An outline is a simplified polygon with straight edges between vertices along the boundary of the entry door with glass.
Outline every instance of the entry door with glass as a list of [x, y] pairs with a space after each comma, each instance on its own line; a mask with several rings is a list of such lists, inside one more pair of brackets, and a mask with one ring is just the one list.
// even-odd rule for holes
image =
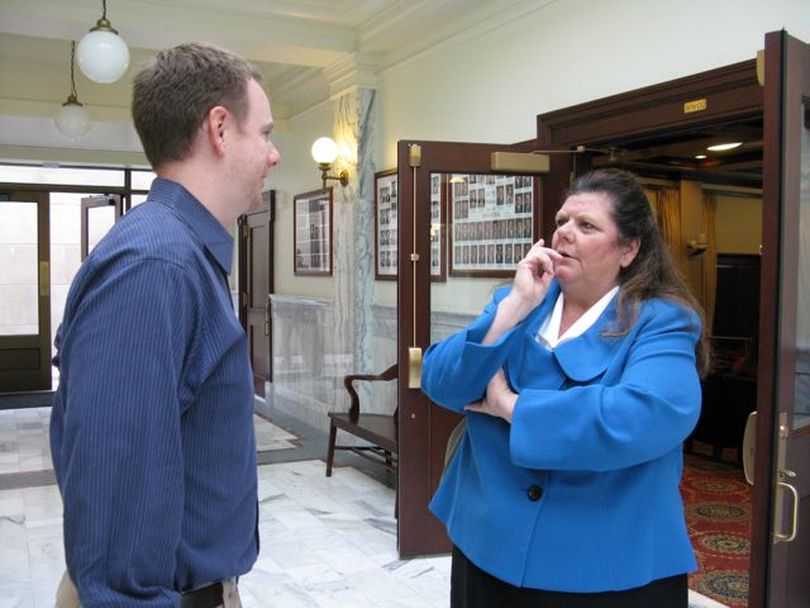
[[122, 215], [122, 201], [120, 195], [103, 195], [99, 196], [93, 196], [82, 199], [81, 208], [81, 259], [84, 260], [102, 238]]
[[448, 552], [451, 546], [440, 523], [430, 513], [427, 507], [442, 475], [447, 439], [460, 416], [433, 404], [419, 389], [422, 353], [433, 342], [463, 329], [479, 314], [497, 286], [510, 281], [519, 262], [539, 235], [540, 215], [540, 167], [547, 158], [537, 154], [520, 157], [529, 164], [538, 163], [533, 174], [527, 166], [519, 175], [504, 168], [505, 153], [521, 151], [519, 146], [465, 143], [400, 141], [398, 149], [399, 213], [398, 217], [399, 251], [398, 279], [399, 441], [398, 499], [399, 551], [402, 557]]
[[760, 333], [759, 384], [754, 481], [754, 530], [751, 563], [765, 563], [764, 579], [752, 571], [750, 605], [792, 608], [810, 606], [810, 579], [807, 575], [807, 565], [810, 558], [810, 240], [810, 46], [780, 31], [766, 35], [764, 82], [765, 93], [764, 200]]
[[50, 342], [50, 290], [48, 213], [49, 209], [48, 193], [38, 191], [0, 192], [0, 393], [47, 390], [51, 390]]

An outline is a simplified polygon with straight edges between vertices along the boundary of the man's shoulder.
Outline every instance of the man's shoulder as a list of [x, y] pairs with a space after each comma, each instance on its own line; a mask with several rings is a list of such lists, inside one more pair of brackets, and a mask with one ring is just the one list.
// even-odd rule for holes
[[100, 242], [96, 254], [99, 260], [113, 258], [132, 262], [140, 258], [147, 259], [161, 259], [174, 264], [185, 266], [203, 254], [201, 246], [194, 233], [183, 219], [169, 207], [157, 201], [149, 201], [126, 214], [110, 232], [107, 238]]

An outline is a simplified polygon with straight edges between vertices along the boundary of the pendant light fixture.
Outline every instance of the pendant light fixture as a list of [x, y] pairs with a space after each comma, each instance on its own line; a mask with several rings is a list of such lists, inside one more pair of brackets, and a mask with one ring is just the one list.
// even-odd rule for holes
[[91, 128], [91, 120], [88, 112], [84, 106], [78, 101], [75, 84], [74, 64], [75, 62], [75, 41], [71, 41], [70, 76], [71, 86], [70, 93], [66, 101], [55, 117], [55, 123], [58, 129], [62, 134], [71, 139], [75, 139], [85, 134]]
[[129, 65], [130, 56], [127, 44], [118, 34], [107, 19], [107, 11], [106, 0], [102, 0], [103, 4], [103, 14], [94, 27], [79, 41], [77, 57], [79, 66], [87, 78], [100, 83], [111, 83], [120, 79], [127, 70]]

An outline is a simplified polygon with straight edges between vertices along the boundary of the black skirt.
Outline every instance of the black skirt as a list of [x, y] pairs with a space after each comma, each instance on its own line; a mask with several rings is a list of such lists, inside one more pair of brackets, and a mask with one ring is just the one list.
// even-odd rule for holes
[[469, 561], [459, 549], [454, 546], [452, 557], [451, 586], [451, 608], [492, 608], [498, 606], [507, 606], [511, 608], [688, 608], [688, 588], [687, 575], [683, 574], [653, 581], [645, 586], [619, 591], [591, 593], [578, 593], [547, 591], [513, 586], [485, 572]]

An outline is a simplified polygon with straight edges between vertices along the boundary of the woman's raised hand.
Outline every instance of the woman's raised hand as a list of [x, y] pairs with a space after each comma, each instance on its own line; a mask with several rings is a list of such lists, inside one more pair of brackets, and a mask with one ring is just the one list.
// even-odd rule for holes
[[530, 250], [526, 256], [518, 264], [513, 284], [512, 294], [521, 298], [532, 308], [537, 307], [544, 297], [554, 274], [554, 264], [564, 258], [556, 251], [544, 246], [544, 241], [541, 237]]

